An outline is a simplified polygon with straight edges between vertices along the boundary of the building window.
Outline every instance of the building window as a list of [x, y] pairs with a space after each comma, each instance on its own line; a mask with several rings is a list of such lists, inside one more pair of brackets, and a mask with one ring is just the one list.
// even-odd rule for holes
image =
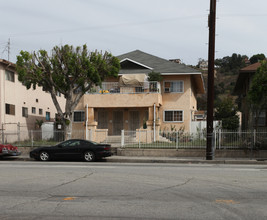
[[183, 122], [183, 111], [171, 111], [167, 110], [169, 111], [164, 111], [164, 121], [167, 122]]
[[32, 107], [32, 114], [36, 114], [36, 108], [34, 107]]
[[5, 70], [5, 79], [11, 82], [15, 82], [15, 73], [11, 71], [7, 70]]
[[50, 112], [46, 112], [46, 121], [50, 121]]
[[43, 109], [39, 109], [39, 115], [43, 115]]
[[9, 104], [5, 104], [6, 112], [6, 114], [11, 115], [15, 115], [15, 105]]
[[184, 81], [180, 80], [178, 81], [164, 81], [164, 89], [165, 93], [170, 93], [168, 92], [177, 93], [183, 93], [184, 91]]
[[28, 108], [24, 107], [22, 107], [22, 117], [26, 117], [27, 119], [28, 115]]
[[[266, 113], [267, 112], [263, 111], [259, 114], [258, 119], [257, 127], [258, 126], [266, 126]], [[256, 126], [256, 117], [254, 114], [254, 126]]]
[[75, 122], [84, 122], [85, 118], [85, 112], [83, 111], [75, 111], [74, 114], [74, 119], [73, 117], [74, 121]]

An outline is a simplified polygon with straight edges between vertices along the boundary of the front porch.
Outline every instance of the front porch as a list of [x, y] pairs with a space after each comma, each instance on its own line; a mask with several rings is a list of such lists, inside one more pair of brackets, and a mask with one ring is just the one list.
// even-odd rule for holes
[[107, 131], [107, 136], [112, 136], [121, 135], [121, 131], [135, 131], [140, 129], [155, 130], [159, 130], [160, 125], [159, 114], [159, 107], [155, 105], [150, 107], [130, 108], [132, 107], [126, 108], [90, 108], [88, 107], [87, 111], [88, 111], [86, 123], [86, 130], [93, 131], [100, 131], [102, 130]]

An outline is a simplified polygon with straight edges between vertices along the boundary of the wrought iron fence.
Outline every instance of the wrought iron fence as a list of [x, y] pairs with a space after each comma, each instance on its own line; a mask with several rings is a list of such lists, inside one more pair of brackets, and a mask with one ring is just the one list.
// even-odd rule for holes
[[[183, 132], [156, 132], [144, 129], [138, 129], [135, 131], [122, 131], [120, 135], [112, 136], [108, 135], [108, 129], [97, 129], [95, 132], [89, 131], [86, 134], [85, 130], [75, 130], [71, 133], [70, 138], [76, 138], [92, 140], [97, 142], [110, 144], [114, 147], [135, 148], [139, 148], [180, 149], [202, 149], [206, 148], [206, 132], [202, 131], [193, 133]], [[233, 131], [218, 130], [214, 131], [213, 146], [217, 149], [267, 149], [267, 131], [238, 131], [240, 132]], [[52, 131], [47, 132], [38, 130], [33, 130], [29, 131], [10, 131], [0, 132], [0, 142], [5, 144], [10, 143], [19, 146], [32, 146], [30, 147], [50, 145], [63, 141], [65, 136], [63, 131]]]

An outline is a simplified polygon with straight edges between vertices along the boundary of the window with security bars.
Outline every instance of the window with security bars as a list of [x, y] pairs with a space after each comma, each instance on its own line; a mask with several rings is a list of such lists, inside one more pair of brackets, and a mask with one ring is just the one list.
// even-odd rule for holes
[[168, 92], [177, 93], [183, 93], [184, 91], [184, 81], [180, 80], [178, 81], [165, 81], [164, 84], [164, 89], [165, 93], [170, 93]]
[[183, 122], [183, 111], [164, 111], [164, 121], [167, 122]]
[[83, 111], [75, 111], [74, 114], [74, 122], [84, 122], [85, 120], [85, 112]]

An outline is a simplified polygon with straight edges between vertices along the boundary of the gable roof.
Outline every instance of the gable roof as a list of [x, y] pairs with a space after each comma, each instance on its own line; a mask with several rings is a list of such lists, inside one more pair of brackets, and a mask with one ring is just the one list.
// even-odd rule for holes
[[[133, 61], [141, 67], [139, 69], [137, 65], [136, 68], [129, 68], [131, 69], [125, 68], [121, 68], [120, 74], [130, 74], [135, 72], [136, 73], [147, 73], [152, 72], [152, 71], [161, 73], [163, 75], [176, 75], [183, 74], [181, 75], [190, 74], [201, 74], [200, 72], [183, 64], [179, 64], [150, 54], [143, 52], [139, 50], [137, 50], [118, 56], [117, 57], [121, 62], [122, 65], [125, 61]], [[148, 68], [141, 68], [143, 67], [150, 67]]]
[[192, 75], [191, 79], [192, 79], [195, 88], [197, 93], [205, 93], [203, 78], [202, 77], [202, 73], [196, 70], [185, 65], [174, 62], [146, 53], [139, 50], [136, 50], [116, 57], [120, 60], [121, 66], [120, 70], [119, 75], [134, 74], [147, 74], [153, 71], [161, 74], [162, 75]]
[[262, 63], [258, 62], [256, 63], [255, 63], [241, 69], [240, 72], [240, 73], [247, 72], [256, 72], [257, 70], [261, 65], [261, 64]]
[[234, 89], [234, 93], [233, 94], [237, 95], [242, 93], [243, 90], [242, 89], [245, 84], [245, 81], [254, 74], [261, 65], [261, 63], [259, 62], [257, 62], [241, 69], [238, 76]]

